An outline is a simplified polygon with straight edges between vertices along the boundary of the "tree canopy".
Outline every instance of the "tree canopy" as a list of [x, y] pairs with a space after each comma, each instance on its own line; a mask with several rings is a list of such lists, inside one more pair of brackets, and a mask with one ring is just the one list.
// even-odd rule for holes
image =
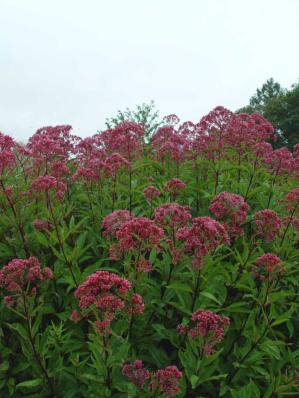
[[298, 142], [299, 134], [299, 83], [293, 84], [290, 89], [283, 89], [280, 84], [271, 78], [264, 83], [260, 89], [257, 89], [255, 94], [251, 97], [248, 105], [238, 110], [239, 113], [243, 112], [250, 113], [258, 112], [267, 118], [273, 125], [276, 131], [278, 139], [274, 146], [286, 146], [292, 149], [295, 143]]

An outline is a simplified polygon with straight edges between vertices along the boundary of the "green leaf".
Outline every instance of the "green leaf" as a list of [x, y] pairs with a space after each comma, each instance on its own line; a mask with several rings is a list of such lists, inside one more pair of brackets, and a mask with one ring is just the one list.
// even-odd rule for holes
[[222, 305], [222, 303], [212, 294], [208, 292], [202, 291], [204, 292], [200, 292], [200, 296], [201, 295], [215, 302], [220, 305]]
[[18, 323], [14, 323], [12, 324], [8, 324], [9, 327], [14, 330], [18, 332], [21, 337], [23, 337], [26, 341], [28, 338], [28, 334], [24, 327], [20, 324]]
[[34, 379], [22, 382], [17, 384], [16, 388], [30, 388], [39, 386], [42, 382], [42, 379], [38, 378], [40, 379]]
[[280, 315], [275, 321], [271, 323], [271, 327], [273, 327], [281, 324], [288, 321], [291, 317], [293, 310], [292, 308], [291, 310], [287, 312]]
[[197, 385], [197, 383], [199, 379], [199, 377], [195, 375], [192, 375], [190, 378], [190, 380], [192, 388], [193, 390]]
[[174, 282], [167, 286], [168, 289], [170, 289], [182, 291], [188, 292], [192, 293], [192, 289], [190, 285], [179, 282]]

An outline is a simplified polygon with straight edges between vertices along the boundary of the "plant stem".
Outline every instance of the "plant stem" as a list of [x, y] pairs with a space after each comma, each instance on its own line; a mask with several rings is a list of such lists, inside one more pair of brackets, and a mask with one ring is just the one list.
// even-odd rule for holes
[[0, 180], [0, 184], [6, 197], [8, 203], [13, 213], [14, 217], [16, 221], [17, 227], [19, 231], [21, 238], [23, 246], [24, 251], [27, 257], [31, 256], [30, 255], [29, 251], [25, 237], [24, 228], [23, 230], [23, 225], [19, 222], [16, 210], [13, 203], [10, 198], [8, 193], [7, 193], [3, 182], [1, 178]]
[[200, 282], [200, 269], [199, 267], [196, 277], [196, 282], [194, 291], [193, 296], [191, 308], [191, 312], [193, 312], [195, 307], [196, 300], [199, 292]]
[[64, 248], [60, 235], [57, 221], [55, 216], [54, 213], [50, 198], [49, 192], [47, 190], [47, 197], [49, 205], [49, 208], [52, 219], [54, 226], [58, 242], [65, 261], [65, 263], [69, 269], [73, 279], [75, 286], [78, 287], [78, 283], [73, 272], [71, 263], [68, 261]]
[[297, 205], [295, 205], [293, 210], [292, 211], [287, 225], [285, 229], [280, 243], [280, 247], [282, 247], [283, 244], [287, 233], [290, 226], [292, 222], [293, 218], [293, 217], [298, 206], [298, 203], [295, 204]]
[[43, 364], [41, 359], [37, 351], [35, 346], [34, 337], [32, 333], [30, 316], [27, 305], [26, 298], [24, 292], [22, 293], [24, 310], [26, 320], [27, 330], [30, 344], [35, 358], [47, 381], [51, 394], [51, 398], [54, 398], [55, 396], [53, 382], [48, 373], [47, 370]]
[[268, 209], [270, 205], [271, 199], [272, 199], [274, 186], [276, 182], [276, 178], [277, 178], [280, 167], [278, 167], [276, 171], [273, 179], [271, 185], [271, 189], [269, 195], [267, 204], [266, 208]]

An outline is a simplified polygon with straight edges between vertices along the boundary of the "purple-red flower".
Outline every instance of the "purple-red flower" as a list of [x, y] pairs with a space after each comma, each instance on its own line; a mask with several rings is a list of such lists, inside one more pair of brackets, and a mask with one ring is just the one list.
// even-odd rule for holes
[[257, 228], [256, 232], [258, 236], [263, 237], [268, 243], [272, 241], [278, 234], [280, 230], [282, 223], [280, 218], [276, 212], [268, 209], [264, 209], [255, 213], [253, 218]]
[[113, 239], [116, 235], [116, 233], [121, 225], [125, 222], [131, 220], [132, 218], [131, 214], [126, 210], [116, 210], [104, 218], [102, 224], [102, 228], [104, 229], [104, 233], [103, 235], [108, 237]]
[[176, 366], [172, 365], [173, 366], [168, 366], [164, 369], [160, 369], [156, 371], [153, 375], [151, 385], [152, 390], [157, 390], [161, 393], [166, 395], [167, 398], [173, 398], [176, 394], [180, 393], [180, 389], [179, 384], [183, 376], [183, 374]]
[[174, 203], [170, 203], [168, 204], [164, 204], [159, 207], [155, 210], [155, 222], [159, 225], [163, 227], [169, 227], [175, 230], [182, 226], [187, 224], [191, 220], [190, 208], [189, 206], [185, 206]]
[[[51, 269], [47, 267], [41, 268], [39, 260], [35, 257], [30, 257], [27, 259], [14, 259], [2, 268], [0, 272], [0, 287], [7, 291], [11, 296], [16, 297], [22, 293], [27, 294], [27, 292], [34, 294], [39, 283], [45, 280], [53, 278], [53, 273]], [[4, 302], [8, 302], [7, 298]], [[9, 299], [10, 301], [13, 299]]]
[[143, 192], [146, 199], [150, 201], [151, 201], [155, 198], [160, 196], [161, 192], [160, 194], [160, 190], [153, 186], [148, 186], [150, 187], [145, 188]]
[[136, 250], [148, 248], [152, 248], [160, 245], [160, 241], [164, 234], [162, 229], [155, 224], [153, 220], [145, 217], [135, 217], [130, 220], [126, 221], [120, 225], [116, 233], [116, 237], [119, 243], [120, 249], [122, 252], [126, 252]]
[[137, 387], [139, 388], [143, 388], [143, 387], [146, 382], [150, 377], [150, 373], [147, 369], [143, 367], [143, 362], [138, 359], [134, 361], [136, 362], [131, 363], [129, 362], [125, 362], [122, 367], [122, 372], [129, 380], [131, 382]]
[[261, 280], [268, 280], [273, 279], [274, 275], [280, 274], [284, 272], [284, 268], [280, 258], [277, 256], [271, 253], [267, 253], [263, 255], [256, 259], [255, 263], [252, 269], [253, 274]]
[[229, 245], [230, 241], [228, 235], [224, 226], [217, 221], [209, 217], [199, 217], [192, 220], [192, 226], [180, 228], [177, 232], [176, 237], [180, 240], [184, 242], [185, 251], [193, 257], [192, 265], [196, 268], [202, 267], [203, 258], [212, 250], [215, 250], [220, 244]]
[[186, 184], [181, 180], [177, 178], [173, 178], [169, 180], [166, 183], [164, 188], [165, 192], [168, 192], [175, 198], [182, 189], [186, 188]]
[[298, 207], [299, 201], [299, 188], [295, 188], [288, 193], [287, 193], [285, 197], [285, 201], [289, 210], [293, 210]]
[[10, 168], [14, 166], [16, 161], [16, 157], [13, 151], [13, 150], [16, 145], [14, 141], [11, 137], [0, 132], [0, 175], [2, 174], [5, 168]]
[[131, 314], [141, 314], [144, 310], [144, 304], [141, 296], [135, 293], [131, 294], [132, 289], [132, 285], [128, 280], [108, 271], [97, 271], [86, 278], [85, 282], [80, 285], [75, 292], [75, 296], [79, 301], [79, 307], [85, 317], [89, 317], [93, 315], [93, 311], [95, 311], [101, 319], [94, 324], [96, 330], [101, 334], [110, 333], [109, 328], [110, 324], [115, 317], [116, 313], [124, 311]]
[[229, 326], [230, 322], [229, 317], [222, 317], [219, 315], [210, 311], [200, 309], [193, 313], [187, 325], [179, 324], [178, 329], [179, 333], [183, 335], [187, 334], [191, 339], [199, 338], [203, 338], [203, 346], [202, 344], [203, 352], [207, 355], [211, 355], [214, 351], [213, 347], [218, 343], [222, 341], [224, 337], [225, 333], [225, 329]]
[[222, 192], [213, 198], [209, 209], [213, 214], [215, 218], [223, 222], [226, 226], [228, 231], [233, 238], [239, 235], [243, 235], [244, 233], [243, 229], [241, 228], [242, 224], [246, 221], [247, 213], [249, 209], [249, 205], [247, 204], [242, 196], [235, 194], [226, 192]]
[[106, 160], [105, 159], [104, 165], [107, 175], [109, 175], [115, 177], [115, 176], [119, 170], [123, 167], [128, 167], [130, 166], [130, 162], [129, 162], [122, 156], [118, 153], [113, 152]]

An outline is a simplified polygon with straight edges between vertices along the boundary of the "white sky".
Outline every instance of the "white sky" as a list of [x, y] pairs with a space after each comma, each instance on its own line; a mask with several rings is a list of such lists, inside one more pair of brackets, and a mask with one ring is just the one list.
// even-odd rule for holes
[[177, 113], [182, 120], [198, 121], [203, 115], [219, 104], [234, 110], [248, 103], [250, 96], [271, 76], [286, 88], [299, 79], [299, 0], [69, 0], [0, 0], [0, 130], [19, 140], [26, 140], [39, 127], [46, 125], [72, 124], [75, 133], [84, 136], [93, 134], [104, 127], [105, 118], [114, 115], [116, 111], [153, 99], [162, 116], [171, 113]]

